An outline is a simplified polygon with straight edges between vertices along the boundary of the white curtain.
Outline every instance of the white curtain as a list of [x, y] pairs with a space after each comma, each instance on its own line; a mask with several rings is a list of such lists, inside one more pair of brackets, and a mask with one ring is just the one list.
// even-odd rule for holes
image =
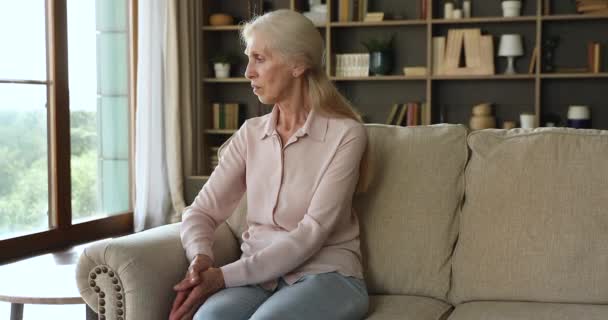
[[182, 158], [180, 125], [181, 113], [180, 95], [178, 38], [177, 23], [177, 0], [146, 0], [138, 2], [138, 36], [137, 99], [135, 153], [135, 195], [134, 228], [136, 232], [168, 223], [178, 221], [184, 208]]

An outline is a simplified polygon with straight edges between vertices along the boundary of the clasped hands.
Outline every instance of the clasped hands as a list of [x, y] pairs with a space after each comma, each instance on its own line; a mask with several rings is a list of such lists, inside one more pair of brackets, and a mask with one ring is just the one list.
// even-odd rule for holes
[[197, 255], [192, 261], [183, 280], [176, 284], [173, 289], [177, 292], [170, 314], [169, 320], [191, 320], [195, 313], [208, 297], [217, 292], [225, 287], [225, 285], [222, 271], [218, 268], [211, 267], [212, 261], [207, 255]]

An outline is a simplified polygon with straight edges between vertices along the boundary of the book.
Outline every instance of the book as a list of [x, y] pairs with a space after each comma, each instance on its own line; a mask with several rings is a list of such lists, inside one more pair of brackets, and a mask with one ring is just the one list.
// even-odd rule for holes
[[404, 121], [407, 119], [406, 116], [407, 110], [408, 108], [407, 103], [402, 105], [400, 110], [399, 115], [395, 124], [400, 126], [404, 125]]
[[393, 104], [392, 108], [391, 109], [387, 118], [386, 123], [387, 124], [391, 125], [392, 124], [395, 122], [395, 118], [399, 109], [399, 104]]
[[212, 128], [215, 129], [220, 129], [220, 112], [221, 104], [219, 103], [212, 103], [212, 115], [213, 123]]
[[594, 72], [594, 67], [595, 59], [594, 54], [595, 56], [595, 51], [594, 46], [595, 42], [588, 42], [587, 45], [587, 67], [589, 72]]
[[532, 55], [529, 66], [528, 70], [529, 74], [533, 74], [535, 72], [535, 68], [537, 63], [539, 51], [538, 46], [535, 46], [533, 50]]
[[384, 17], [384, 13], [382, 12], [368, 12], [365, 16], [363, 20], [365, 22], [378, 22], [383, 21]]
[[439, 75], [443, 74], [443, 65], [445, 53], [446, 37], [433, 37], [432, 42], [432, 71], [434, 75]]
[[593, 72], [595, 73], [599, 73], [601, 68], [600, 69], [601, 59], [600, 44], [598, 43], [594, 43], [594, 55]]
[[403, 70], [405, 76], [426, 76], [427, 72], [427, 68], [425, 67], [404, 67]]

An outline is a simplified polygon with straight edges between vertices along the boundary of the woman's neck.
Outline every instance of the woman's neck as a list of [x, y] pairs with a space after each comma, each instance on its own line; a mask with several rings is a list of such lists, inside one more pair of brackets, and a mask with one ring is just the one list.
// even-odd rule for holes
[[279, 109], [279, 115], [277, 123], [277, 129], [284, 132], [292, 132], [303, 126], [306, 121], [310, 108], [308, 101], [308, 90], [300, 80], [290, 91], [291, 94], [281, 101], [276, 102]]

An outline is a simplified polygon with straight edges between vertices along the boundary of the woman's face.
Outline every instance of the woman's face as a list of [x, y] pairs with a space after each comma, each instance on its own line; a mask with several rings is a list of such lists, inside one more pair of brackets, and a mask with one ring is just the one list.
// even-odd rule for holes
[[245, 77], [250, 80], [253, 91], [261, 102], [265, 104], [274, 104], [287, 98], [296, 78], [294, 74], [296, 71], [294, 67], [285, 61], [282, 55], [277, 52], [272, 51], [263, 37], [255, 34], [249, 39], [245, 53], [249, 59], [245, 73]]

